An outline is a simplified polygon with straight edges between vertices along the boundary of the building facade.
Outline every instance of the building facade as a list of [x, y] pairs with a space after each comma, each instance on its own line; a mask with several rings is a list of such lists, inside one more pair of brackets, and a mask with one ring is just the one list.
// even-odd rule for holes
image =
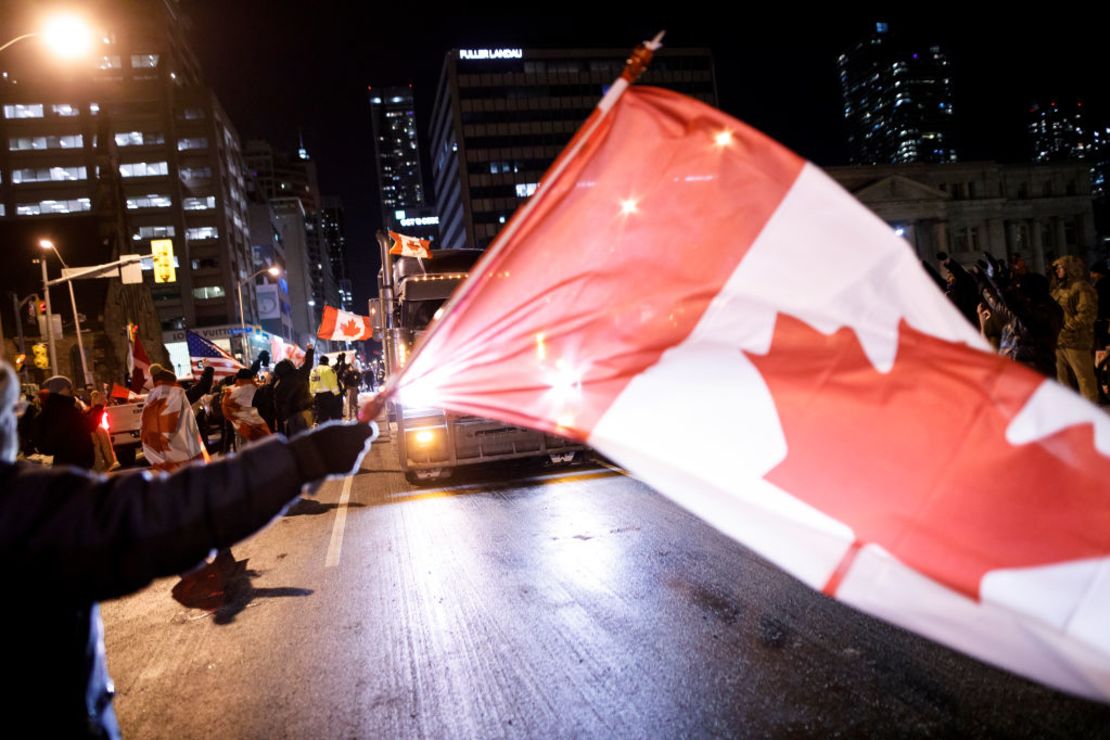
[[427, 204], [422, 171], [413, 92], [411, 87], [386, 87], [370, 90], [371, 119], [382, 212], [382, 222], [388, 230], [400, 228], [395, 213], [399, 211], [424, 208]]
[[[492, 49], [455, 49], [447, 53], [437, 89], [431, 133], [431, 158], [442, 247], [485, 248], [509, 217], [535, 190], [543, 174], [624, 68], [628, 49], [570, 50]], [[712, 54], [706, 49], [661, 49], [641, 79], [642, 83], [674, 89], [715, 106], [717, 101]]]
[[899, 44], [885, 23], [876, 23], [875, 32], [838, 57], [837, 64], [843, 100], [843, 114], [847, 126], [850, 162], [854, 164], [875, 164], [940, 163], [957, 161], [955, 113], [953, 106], [951, 69], [947, 54], [938, 46], [917, 50]]
[[985, 251], [1003, 260], [1021, 255], [1031, 268], [1043, 273], [1054, 258], [1071, 253], [1085, 258], [1097, 245], [1088, 170], [1081, 162], [1038, 165], [1007, 165], [992, 163], [963, 163], [940, 165], [830, 167], [825, 171], [908, 241], [922, 260], [937, 265], [936, 253], [944, 251], [966, 265], [974, 264]]
[[150, 284], [163, 331], [239, 323], [239, 307], [234, 285], [251, 267], [242, 160], [237, 132], [211, 90], [203, 82], [198, 64], [186, 41], [176, 1], [89, 3], [89, 10], [106, 32], [95, 44], [92, 61], [63, 68], [42, 62], [43, 51], [32, 43], [10, 48], [0, 62], [0, 218], [44, 221], [111, 208], [122, 212], [106, 216], [124, 229], [126, 246], [106, 245], [100, 261], [115, 259], [115, 252], [150, 254], [151, 239], [171, 238], [178, 263], [176, 283]]

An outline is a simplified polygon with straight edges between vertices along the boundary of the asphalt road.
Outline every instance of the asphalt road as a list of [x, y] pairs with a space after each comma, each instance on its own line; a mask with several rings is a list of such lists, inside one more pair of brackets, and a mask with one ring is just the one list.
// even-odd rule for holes
[[125, 736], [179, 738], [845, 736], [933, 736], [1110, 737], [1110, 707], [1069, 697], [995, 670], [857, 613], [807, 589], [636, 481], [602, 466], [487, 470], [446, 488], [418, 489], [404, 482], [388, 444], [376, 444], [358, 476], [330, 481], [259, 535], [233, 549], [234, 559], [184, 579], [162, 579], [135, 596], [103, 605], [109, 663], [118, 690], [117, 709]]

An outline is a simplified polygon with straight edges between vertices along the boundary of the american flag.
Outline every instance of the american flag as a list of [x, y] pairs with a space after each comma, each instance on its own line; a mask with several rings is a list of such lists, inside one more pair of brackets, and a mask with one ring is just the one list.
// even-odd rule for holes
[[233, 357], [214, 343], [202, 336], [186, 329], [186, 339], [189, 352], [192, 372], [195, 378], [200, 376], [205, 366], [212, 366], [215, 370], [215, 380], [233, 375], [244, 366]]

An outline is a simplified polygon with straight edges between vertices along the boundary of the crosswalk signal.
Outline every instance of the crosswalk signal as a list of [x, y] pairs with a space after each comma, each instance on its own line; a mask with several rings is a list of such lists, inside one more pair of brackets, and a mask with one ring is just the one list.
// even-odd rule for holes
[[158, 239], [151, 241], [154, 278], [155, 283], [176, 282], [176, 273], [172, 239]]

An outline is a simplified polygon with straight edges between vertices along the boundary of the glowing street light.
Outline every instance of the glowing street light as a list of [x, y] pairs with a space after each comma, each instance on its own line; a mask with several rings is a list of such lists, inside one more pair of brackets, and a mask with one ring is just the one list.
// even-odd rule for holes
[[77, 15], [60, 15], [50, 18], [44, 26], [41, 35], [45, 44], [58, 56], [67, 59], [77, 58], [88, 53], [92, 45], [92, 33], [87, 23]]
[[92, 31], [88, 24], [79, 16], [71, 14], [63, 14], [49, 17], [40, 30], [23, 34], [12, 39], [0, 46], [0, 52], [23, 40], [40, 36], [45, 45], [56, 55], [64, 59], [73, 59], [87, 54], [92, 47]]
[[253, 359], [249, 357], [250, 351], [250, 345], [246, 338], [246, 328], [242, 288], [245, 283], [250, 282], [260, 275], [267, 274], [274, 278], [279, 277], [282, 273], [282, 269], [277, 266], [271, 266], [257, 271], [249, 276], [238, 281], [238, 293], [240, 313], [240, 324], [244, 334], [241, 335], [244, 359], [245, 363]]

